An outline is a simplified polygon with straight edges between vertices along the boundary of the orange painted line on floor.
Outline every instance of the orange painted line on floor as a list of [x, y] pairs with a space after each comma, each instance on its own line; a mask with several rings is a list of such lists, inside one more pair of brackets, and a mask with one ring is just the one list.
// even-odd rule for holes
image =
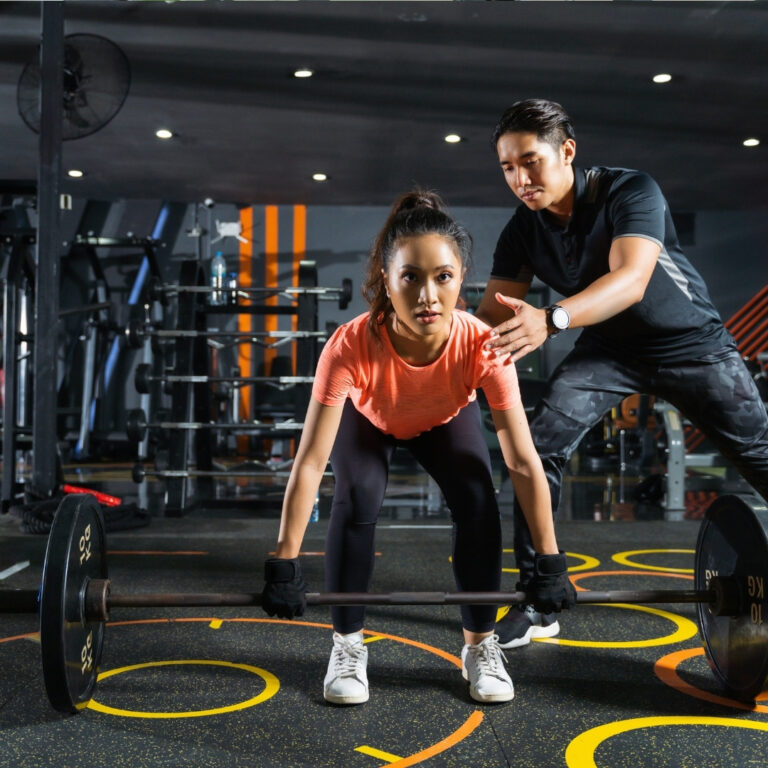
[[[278, 219], [279, 213], [278, 206], [268, 204], [265, 208], [265, 262], [264, 266], [265, 288], [278, 287], [279, 275], [278, 255], [279, 249], [279, 223]], [[266, 315], [264, 319], [264, 331], [269, 332], [278, 330], [279, 315]], [[267, 372], [270, 376], [270, 364], [277, 354], [277, 350], [266, 348], [264, 352], [264, 361]], [[266, 298], [266, 305], [278, 305], [280, 299], [276, 296]]]
[[26, 633], [9, 637], [0, 638], [0, 643], [13, 641], [23, 639], [27, 639], [34, 640], [39, 643], [39, 630], [34, 632]]
[[[684, 694], [709, 702], [748, 711], [761, 712], [768, 712], [768, 706], [756, 703], [750, 704], [698, 688], [683, 680], [677, 672], [678, 666], [688, 659], [697, 656], [704, 655], [704, 648], [696, 647], [673, 652], [657, 660], [654, 665], [654, 673], [662, 682]], [[765, 701], [765, 691], [757, 699]]]
[[[325, 556], [325, 552], [317, 551], [300, 551], [298, 556]], [[376, 556], [380, 556], [383, 554], [380, 552], [375, 552], [374, 555]], [[269, 555], [275, 556], [276, 552], [272, 551], [274, 552], [269, 552]]]
[[471, 734], [483, 721], [483, 713], [479, 710], [475, 710], [469, 717], [464, 724], [446, 738], [422, 751], [393, 763], [390, 763], [390, 768], [406, 768], [417, 764], [451, 748]]
[[582, 587], [578, 586], [577, 582], [583, 578], [588, 578], [598, 576], [654, 576], [668, 578], [677, 578], [689, 580], [693, 580], [693, 575], [672, 572], [660, 571], [630, 570], [612, 570], [610, 571], [591, 571], [570, 575], [569, 578], [577, 591], [590, 591]]
[[[446, 660], [461, 670], [461, 658], [439, 648], [411, 639], [371, 630], [362, 630], [365, 635], [388, 639], [424, 650]], [[223, 620], [229, 622], [280, 624], [292, 626], [303, 626], [333, 630], [332, 624], [299, 620], [291, 620], [268, 618], [256, 618], [234, 617]], [[152, 619], [129, 620], [116, 622], [109, 622], [109, 626], [119, 626], [136, 624], [198, 622], [204, 622], [209, 623], [221, 617], [167, 617], [160, 619], [156, 618]]]
[[210, 554], [206, 551], [173, 551], [151, 550], [108, 550], [107, 554], [111, 556], [114, 555], [139, 555], [143, 556], [166, 555], [195, 556], [201, 556]]
[[[219, 626], [224, 622], [279, 624], [327, 629], [333, 629], [332, 625], [325, 623], [264, 618], [230, 618], [224, 619], [209, 617], [184, 617], [182, 618], [145, 619], [121, 621], [111, 621], [106, 623], [109, 627], [165, 623], [215, 623]], [[471, 734], [482, 723], [484, 716], [480, 710], [475, 710], [460, 727], [443, 740], [419, 752], [390, 764], [395, 768], [408, 768], [451, 748]], [[400, 643], [420, 648], [445, 659], [460, 668], [462, 663], [459, 658], [438, 648], [400, 636], [395, 636], [364, 629], [364, 634], [369, 635], [371, 640], [390, 639]], [[30, 633], [7, 638], [0, 638], [0, 642], [4, 642], [29, 637], [40, 633]]]

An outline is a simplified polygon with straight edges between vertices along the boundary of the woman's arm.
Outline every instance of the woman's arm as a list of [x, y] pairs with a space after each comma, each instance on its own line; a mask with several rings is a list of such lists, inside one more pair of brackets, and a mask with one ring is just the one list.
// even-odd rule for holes
[[282, 510], [281, 521], [276, 552], [277, 558], [294, 558], [298, 556], [306, 529], [322, 478], [325, 471], [338, 430], [344, 405], [326, 406], [312, 398], [308, 407], [301, 439], [286, 488]]
[[523, 405], [519, 402], [516, 406], [504, 411], [490, 409], [504, 459], [513, 484], [516, 496], [520, 503], [531, 533], [534, 549], [541, 554], [558, 554], [558, 548], [555, 534], [549, 486], [538, 454], [534, 446]]

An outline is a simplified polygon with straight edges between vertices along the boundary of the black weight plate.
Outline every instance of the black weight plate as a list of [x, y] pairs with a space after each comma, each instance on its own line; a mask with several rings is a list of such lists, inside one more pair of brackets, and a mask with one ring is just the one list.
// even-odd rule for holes
[[143, 394], [148, 394], [150, 391], [150, 383], [151, 365], [148, 363], [142, 363], [136, 366], [134, 377], [134, 386], [138, 393]]
[[715, 675], [735, 698], [751, 702], [764, 688], [768, 679], [768, 564], [768, 507], [758, 498], [746, 496], [725, 495], [718, 498], [711, 504], [701, 525], [698, 537], [695, 562], [695, 589], [707, 589], [711, 576], [734, 576], [742, 594], [742, 607], [738, 616], [714, 616], [703, 602], [698, 604], [699, 628], [708, 662]]
[[51, 526], [43, 569], [40, 615], [40, 634], [44, 681], [51, 704], [59, 711], [70, 713], [84, 708], [91, 699], [96, 683], [103, 644], [104, 622], [85, 621], [83, 602], [85, 588], [89, 579], [107, 579], [106, 545], [100, 505], [91, 494], [74, 494], [63, 497]]

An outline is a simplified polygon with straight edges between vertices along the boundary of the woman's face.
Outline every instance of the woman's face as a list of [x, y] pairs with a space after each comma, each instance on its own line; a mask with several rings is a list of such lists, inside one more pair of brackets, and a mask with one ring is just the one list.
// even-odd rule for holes
[[446, 339], [450, 331], [451, 314], [458, 301], [464, 272], [461, 261], [454, 249], [452, 242], [439, 235], [430, 234], [409, 238], [401, 242], [393, 255], [388, 268], [383, 274], [387, 291], [402, 331], [408, 330], [410, 337], [433, 341]]

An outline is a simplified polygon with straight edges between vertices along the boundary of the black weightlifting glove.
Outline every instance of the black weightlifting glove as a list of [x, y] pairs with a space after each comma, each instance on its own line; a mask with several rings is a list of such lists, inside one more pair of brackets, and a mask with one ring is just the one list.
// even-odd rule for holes
[[534, 576], [526, 586], [528, 595], [536, 610], [542, 613], [558, 612], [562, 609], [572, 607], [576, 601], [576, 592], [568, 577], [567, 571], [566, 556], [561, 552], [556, 555], [548, 555], [536, 554], [534, 562]]
[[265, 561], [265, 579], [266, 583], [262, 592], [262, 606], [268, 615], [288, 619], [303, 615], [306, 607], [306, 599], [305, 594], [308, 590], [308, 586], [303, 578], [298, 558], [289, 559], [285, 558], [270, 558]]

